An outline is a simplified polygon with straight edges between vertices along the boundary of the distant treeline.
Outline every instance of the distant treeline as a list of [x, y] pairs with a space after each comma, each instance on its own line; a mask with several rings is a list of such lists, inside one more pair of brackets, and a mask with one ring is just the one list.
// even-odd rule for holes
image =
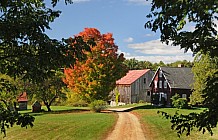
[[127, 59], [124, 61], [125, 65], [130, 69], [128, 70], [134, 70], [147, 69], [151, 69], [155, 71], [159, 66], [164, 67], [176, 67], [180, 66], [185, 67], [191, 67], [193, 66], [193, 62], [192, 62], [185, 60], [180, 61], [176, 61], [172, 63], [168, 63], [166, 64], [162, 61], [161, 61], [158, 63], [153, 63], [149, 61], [141, 61], [137, 60], [134, 58], [132, 59]]

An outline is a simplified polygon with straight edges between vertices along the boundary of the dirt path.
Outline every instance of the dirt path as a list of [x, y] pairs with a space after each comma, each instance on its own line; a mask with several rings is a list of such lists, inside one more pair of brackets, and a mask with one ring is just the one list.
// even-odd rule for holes
[[135, 115], [129, 112], [117, 112], [119, 116], [119, 117], [115, 126], [114, 130], [108, 136], [106, 139], [107, 140], [143, 140], [147, 139], [145, 137], [142, 129], [138, 119]]

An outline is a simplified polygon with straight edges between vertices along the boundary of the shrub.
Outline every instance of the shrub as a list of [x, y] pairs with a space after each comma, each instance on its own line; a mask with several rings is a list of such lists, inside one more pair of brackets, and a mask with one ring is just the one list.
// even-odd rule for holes
[[72, 103], [71, 105], [75, 107], [87, 107], [88, 105], [88, 103], [83, 100], [79, 100], [79, 101]]
[[91, 103], [90, 104], [91, 111], [92, 110], [95, 112], [100, 112], [108, 107], [106, 107], [106, 102], [102, 100], [96, 100], [94, 101]]
[[183, 98], [179, 98], [181, 97], [177, 94], [175, 95], [171, 98], [172, 100], [172, 102], [173, 106], [179, 109], [189, 108], [188, 107], [188, 103], [187, 99]]
[[139, 100], [139, 103], [145, 103], [145, 101], [143, 100]]

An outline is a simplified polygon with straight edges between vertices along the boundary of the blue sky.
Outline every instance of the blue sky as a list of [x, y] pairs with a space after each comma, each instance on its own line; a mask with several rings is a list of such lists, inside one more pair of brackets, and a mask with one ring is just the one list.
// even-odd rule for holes
[[184, 60], [193, 61], [192, 53], [190, 52], [184, 54], [184, 50], [180, 50], [180, 46], [169, 46], [162, 44], [159, 40], [161, 34], [152, 32], [148, 29], [143, 28], [146, 21], [146, 16], [149, 12], [150, 8], [150, 3], [145, 0], [72, 0], [75, 2], [71, 5], [67, 5], [63, 2], [59, 2], [56, 9], [63, 11], [62, 12], [61, 16], [54, 21], [51, 25], [52, 30], [47, 31], [48, 35], [52, 38], [58, 38], [56, 39], [67, 38], [73, 36], [84, 30], [84, 28], [89, 27], [96, 28], [103, 34], [108, 32], [112, 33], [116, 44], [119, 48], [119, 53], [123, 52], [127, 59], [134, 58], [140, 60], [144, 60], [152, 62], [156, 62], [163, 61], [164, 63], [168, 63], [173, 62], [179, 60]]

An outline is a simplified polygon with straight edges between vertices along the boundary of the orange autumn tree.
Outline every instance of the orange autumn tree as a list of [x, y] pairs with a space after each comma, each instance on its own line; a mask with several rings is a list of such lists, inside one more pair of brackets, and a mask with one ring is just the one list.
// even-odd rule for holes
[[69, 68], [65, 68], [64, 72], [65, 76], [64, 81], [71, 90], [84, 100], [88, 102], [95, 100], [108, 100], [109, 92], [114, 89], [116, 85], [116, 81], [125, 75], [127, 71], [127, 69], [123, 62], [125, 59], [123, 54], [117, 54], [118, 46], [114, 44], [114, 39], [111, 33], [101, 34], [97, 29], [93, 28], [85, 28], [84, 32], [80, 32], [77, 36], [80, 36], [86, 41], [94, 39], [95, 45], [90, 47], [90, 51], [84, 51], [88, 59], [81, 61], [77, 61], [74, 65]]

